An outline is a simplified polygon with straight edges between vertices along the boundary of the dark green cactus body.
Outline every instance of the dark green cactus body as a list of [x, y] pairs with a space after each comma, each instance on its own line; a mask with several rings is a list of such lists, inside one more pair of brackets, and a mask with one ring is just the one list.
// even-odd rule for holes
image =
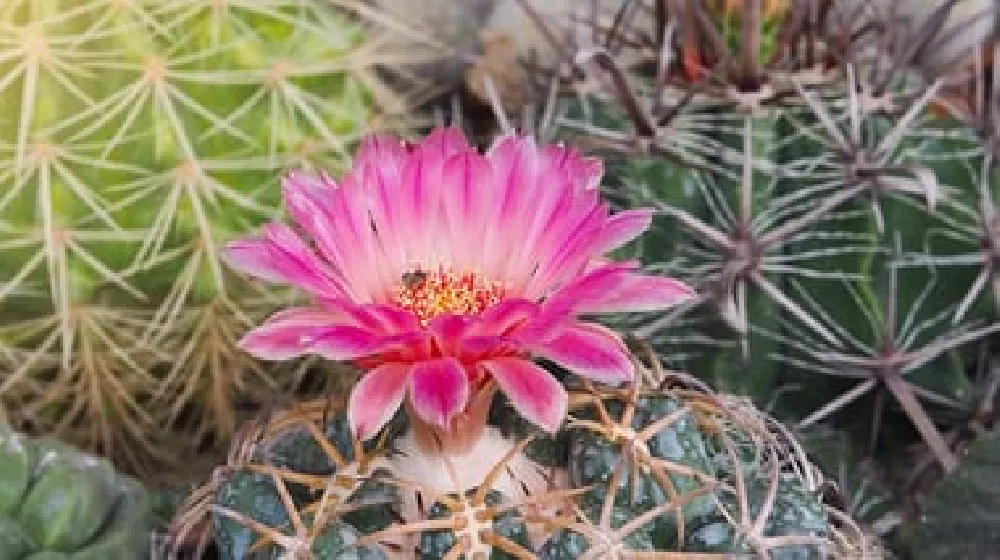
[[[764, 538], [790, 536], [800, 536], [817, 537], [817, 542], [828, 536], [829, 530], [826, 512], [816, 496], [804, 488], [799, 480], [785, 477], [778, 480], [775, 497], [764, 525]], [[753, 550], [720, 511], [693, 521], [685, 541], [685, 550], [704, 552], [750, 554]], [[821, 560], [825, 557], [817, 545], [799, 544], [773, 548], [770, 557], [779, 560]], [[760, 517], [769, 489], [770, 482], [756, 478], [746, 481], [750, 520]], [[739, 504], [728, 493], [721, 501], [729, 516], [740, 520]]]
[[[652, 269], [687, 281], [702, 294], [698, 305], [666, 317], [638, 317], [618, 321], [656, 349], [668, 367], [690, 372], [723, 393], [745, 395], [783, 420], [806, 427], [826, 422], [850, 434], [856, 447], [870, 450], [881, 471], [891, 469], [918, 439], [947, 471], [959, 462], [944, 434], [961, 430], [965, 418], [976, 417], [975, 394], [993, 391], [983, 387], [984, 357], [995, 353], [1000, 247], [996, 142], [990, 105], [978, 96], [990, 90], [989, 71], [953, 89], [905, 66], [876, 77], [874, 60], [903, 60], [894, 53], [864, 54], [852, 48], [835, 65], [794, 66], [812, 56], [780, 52], [745, 83], [726, 71], [752, 63], [751, 51], [721, 62], [696, 85], [664, 77], [690, 61], [666, 66], [622, 40], [615, 55], [584, 71], [589, 87], [567, 103], [567, 126], [556, 135], [580, 145], [599, 145], [608, 164], [605, 184], [620, 207], [657, 207], [652, 231], [623, 251]], [[761, 24], [751, 46], [766, 49], [775, 29], [762, 21], [746, 21]], [[724, 28], [711, 42], [714, 48], [732, 38]], [[940, 117], [945, 106], [968, 122]], [[623, 79], [606, 80], [613, 65]], [[680, 50], [707, 46], [688, 42]], [[794, 27], [786, 19], [782, 34]], [[669, 23], [685, 27], [683, 18]]]
[[[281, 468], [289, 468], [299, 472], [318, 475], [331, 474], [336, 471], [336, 466], [331, 458], [312, 434], [304, 427], [295, 427], [277, 437], [271, 438], [258, 452], [256, 459]], [[345, 417], [338, 416], [325, 424], [324, 435], [327, 442], [332, 445], [345, 461], [351, 461], [355, 458], [349, 426]]]
[[[289, 543], [315, 551], [327, 546], [374, 558], [410, 551], [423, 560], [486, 552], [495, 560], [510, 560], [530, 553], [546, 560], [577, 558], [582, 554], [677, 551], [756, 553], [767, 550], [781, 560], [820, 559], [832, 537], [826, 509], [797, 475], [775, 473], [769, 460], [791, 465], [797, 459], [762, 431], [762, 416], [742, 400], [731, 404], [724, 398], [694, 398], [684, 391], [590, 392], [570, 388], [575, 404], [563, 428], [534, 452], [545, 461], [531, 462], [530, 447], [515, 447], [513, 439], [501, 443], [516, 451], [484, 469], [481, 480], [473, 478], [471, 487], [453, 491], [440, 488], [440, 472], [394, 473], [396, 453], [419, 462], [429, 459], [407, 441], [394, 447], [392, 439], [362, 458], [350, 455], [340, 427], [346, 416], [342, 412], [314, 423], [325, 427], [324, 439], [344, 456], [317, 469], [317, 445], [298, 410], [291, 414], [298, 424], [279, 416], [274, 430], [266, 430], [247, 468], [234, 470], [215, 492], [213, 514], [216, 544], [223, 560], [236, 560], [255, 550], [254, 560], [277, 560]], [[751, 537], [737, 533], [762, 514], [766, 517]], [[328, 526], [312, 526], [318, 508], [329, 508]], [[812, 539], [780, 547], [768, 543], [781, 536]], [[297, 517], [309, 531], [306, 537], [294, 536], [291, 525]], [[322, 489], [338, 487], [338, 498], [321, 503]], [[476, 460], [455, 456], [455, 474]], [[533, 433], [531, 428], [504, 421], [507, 431]], [[748, 520], [741, 520], [740, 497], [749, 505]], [[252, 529], [246, 519], [258, 520], [268, 531]], [[370, 551], [351, 544], [366, 537]], [[259, 462], [261, 457], [271, 457], [276, 463]], [[292, 503], [281, 501], [286, 492]]]
[[[704, 440], [690, 413], [686, 413], [631, 449], [630, 443], [610, 441], [604, 435], [583, 429], [576, 429], [571, 440], [568, 470], [572, 484], [577, 487], [594, 486], [584, 495], [583, 503], [588, 516], [595, 521], [600, 517], [615, 471], [620, 469], [621, 477], [614, 498], [613, 527], [617, 527], [645, 512], [672, 501], [672, 497], [697, 490], [703, 485], [693, 477], [668, 470], [668, 479], [673, 488], [664, 488], [652, 474], [641, 458], [631, 457], [632, 453], [647, 453], [654, 458], [667, 460], [710, 476], [712, 471]], [[707, 513], [713, 507], [709, 496], [699, 496], [679, 508], [682, 513], [679, 521], [674, 510], [659, 516], [647, 526], [645, 531], [632, 534], [633, 546], [667, 550], [676, 538], [678, 523], [686, 523], [687, 519]], [[630, 429], [640, 433], [652, 423], [679, 412], [680, 404], [671, 397], [641, 397], [638, 402]]]
[[495, 399], [490, 412], [489, 420], [490, 424], [498, 427], [504, 436], [512, 439], [531, 438], [524, 451], [525, 455], [537, 464], [547, 467], [561, 468], [565, 467], [568, 459], [570, 438], [570, 431], [562, 430], [553, 435], [545, 433], [519, 415], [509, 404], [503, 395], [498, 395]]
[[[423, 532], [420, 537], [419, 551], [421, 560], [431, 560], [445, 557], [456, 544], [456, 540], [454, 532], [450, 530], [433, 530]], [[494, 532], [500, 536], [523, 547], [529, 547], [527, 529], [523, 520], [519, 516], [516, 509], [501, 515], [494, 519], [492, 523]], [[444, 503], [436, 502], [428, 510], [427, 515], [429, 519], [445, 519], [450, 518], [459, 512], [451, 511]], [[492, 490], [485, 496], [485, 505], [490, 506], [502, 505], [504, 500], [502, 495]], [[492, 548], [490, 556], [490, 560], [514, 560], [513, 556], [496, 548]]]
[[[300, 513], [288, 511], [270, 476], [248, 471], [239, 471], [232, 474], [220, 488], [216, 497], [217, 505], [237, 514], [245, 515], [280, 533], [291, 535], [292, 516]], [[272, 543], [239, 520], [216, 514], [214, 518], [214, 537], [221, 559], [276, 560], [286, 557], [287, 547]], [[351, 524], [334, 522], [322, 527], [313, 527], [313, 516], [302, 514], [303, 523], [314, 531], [308, 544], [309, 550], [319, 558], [336, 558], [341, 554], [364, 560], [377, 560], [385, 558], [378, 550], [355, 546], [359, 533]], [[305, 500], [299, 500], [296, 506], [304, 506]]]
[[385, 554], [373, 548], [355, 545], [359, 535], [358, 531], [348, 524], [344, 523], [336, 523], [324, 528], [312, 544], [312, 551], [316, 558], [351, 558], [359, 560], [385, 560]]
[[[252, 454], [255, 460], [289, 472], [330, 476], [335, 475], [343, 464], [354, 462], [355, 454], [346, 416], [336, 413], [323, 426], [323, 446], [310, 430], [300, 423], [281, 429], [267, 437], [257, 446]], [[297, 511], [291, 513], [281, 498], [273, 477], [246, 469], [239, 469], [229, 474], [217, 490], [215, 501], [218, 506], [239, 515], [245, 515], [280, 533], [292, 535], [292, 518], [319, 496], [319, 491], [294, 482], [285, 483], [285, 487]], [[363, 481], [351, 496], [352, 501], [368, 504], [343, 514], [345, 522], [315, 529], [316, 533], [309, 538], [313, 552], [340, 550], [359, 554], [362, 559], [381, 558], [374, 549], [352, 547], [360, 527], [366, 534], [389, 525], [391, 513], [387, 506], [396, 500], [394, 489], [379, 482], [373, 477]], [[216, 514], [213, 518], [215, 540], [222, 558], [267, 560], [281, 558], [284, 549], [277, 545], [259, 546], [262, 536], [240, 520]], [[307, 525], [312, 526], [312, 514], [303, 514], [302, 518]], [[324, 445], [332, 447], [334, 455], [324, 449]]]
[[[239, 514], [243, 514], [269, 527], [282, 528], [290, 524], [291, 518], [269, 476], [248, 471], [238, 471], [231, 474], [219, 489], [216, 498], [217, 505]], [[248, 558], [254, 546], [261, 537], [255, 531], [238, 520], [221, 515], [215, 515], [213, 530], [217, 547], [222, 558]]]
[[559, 530], [547, 539], [539, 551], [538, 555], [540, 560], [574, 560], [587, 551], [589, 547], [589, 542], [586, 537], [576, 532], [564, 530]]

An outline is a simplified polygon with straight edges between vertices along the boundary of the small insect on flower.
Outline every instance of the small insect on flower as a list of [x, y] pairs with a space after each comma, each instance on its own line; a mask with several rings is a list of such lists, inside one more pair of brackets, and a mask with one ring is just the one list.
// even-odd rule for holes
[[402, 284], [405, 288], [410, 290], [419, 288], [426, 280], [428, 276], [427, 272], [419, 270], [412, 271], [403, 273], [401, 278]]
[[661, 310], [693, 296], [691, 288], [673, 279], [643, 275], [637, 262], [611, 263], [604, 256], [641, 234], [650, 225], [652, 210], [640, 209], [611, 214], [600, 194], [601, 163], [562, 146], [537, 146], [532, 139], [514, 135], [502, 137], [483, 155], [469, 145], [460, 131], [442, 127], [417, 145], [379, 136], [365, 139], [351, 171], [337, 181], [327, 176], [288, 175], [283, 184], [286, 207], [307, 239], [283, 224], [268, 224], [260, 237], [233, 242], [224, 253], [231, 266], [269, 281], [292, 283], [312, 294], [316, 304], [281, 311], [244, 337], [242, 346], [261, 359], [284, 360], [308, 353], [353, 363], [368, 371], [351, 394], [349, 413], [352, 429], [362, 440], [374, 437], [404, 403], [412, 421], [442, 430], [475, 429], [487, 420], [476, 407], [488, 406], [492, 392], [499, 388], [523, 417], [553, 433], [566, 416], [567, 392], [552, 375], [532, 360], [542, 356], [577, 374], [611, 385], [633, 381], [633, 365], [619, 336], [605, 327], [577, 319], [582, 314]]

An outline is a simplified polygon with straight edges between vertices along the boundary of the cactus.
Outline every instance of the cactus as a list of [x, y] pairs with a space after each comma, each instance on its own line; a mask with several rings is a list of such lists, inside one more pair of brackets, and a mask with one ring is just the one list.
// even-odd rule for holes
[[177, 457], [182, 442], [224, 441], [233, 430], [238, 402], [269, 400], [295, 377], [278, 375], [242, 354], [235, 345], [238, 333], [289, 297], [287, 292], [247, 284], [220, 265], [218, 250], [230, 237], [277, 214], [279, 170], [294, 166], [337, 168], [348, 158], [360, 132], [371, 123], [373, 98], [387, 93], [372, 76], [373, 47], [365, 42], [364, 26], [323, 1], [264, 0], [259, 2], [62, 0], [42, 3], [16, 0], [0, 7], [0, 310], [0, 395], [6, 417], [16, 425], [68, 438], [139, 470]]
[[[503, 135], [481, 154], [456, 128], [441, 127], [416, 144], [378, 135], [365, 140], [350, 171], [338, 178], [293, 173], [284, 180], [284, 197], [296, 227], [271, 222], [257, 235], [232, 242], [224, 254], [229, 265], [261, 279], [298, 285], [313, 297], [309, 306], [282, 310], [243, 337], [243, 347], [262, 358], [279, 361], [310, 353], [367, 370], [347, 398], [308, 403], [251, 424], [208, 484], [192, 494], [175, 517], [166, 553], [201, 552], [212, 542], [220, 558], [308, 558], [328, 556], [451, 558], [604, 558], [656, 552], [697, 555], [731, 553], [787, 558], [823, 557], [839, 550], [865, 550], [849, 518], [825, 507], [816, 495], [820, 478], [789, 432], [745, 401], [716, 395], [690, 376], [663, 372], [654, 353], [646, 367], [613, 331], [584, 319], [594, 314], [659, 311], [690, 301], [696, 294], [675, 279], [637, 273], [638, 264], [609, 261], [607, 254], [639, 236], [649, 225], [647, 209], [611, 214], [596, 188], [602, 177], [602, 163], [561, 145], [540, 145], [524, 135]], [[546, 200], [536, 212], [531, 202]]]
[[321, 557], [352, 553], [360, 557], [609, 558], [654, 551], [673, 551], [678, 559], [705, 553], [770, 553], [772, 558], [816, 558], [861, 545], [851, 523], [820, 501], [815, 492], [822, 480], [781, 427], [744, 401], [706, 392], [684, 374], [672, 374], [663, 389], [614, 389], [570, 382], [571, 412], [559, 433], [547, 436], [511, 413], [501, 396], [493, 402], [494, 425], [470, 454], [427, 456], [413, 444], [402, 417], [369, 444], [351, 438], [344, 406], [328, 401], [305, 403], [253, 423], [211, 482], [190, 497], [173, 522], [171, 552], [214, 546], [222, 558], [252, 558]]
[[[862, 453], [875, 459], [883, 473], [908, 444], [920, 442], [946, 473], [959, 465], [951, 430], [976, 414], [974, 395], [986, 389], [968, 373], [981, 363], [980, 349], [1000, 332], [995, 287], [996, 106], [994, 82], [990, 82], [993, 46], [978, 54], [963, 46], [967, 60], [941, 64], [951, 2], [932, 6], [910, 26], [895, 26], [888, 5], [872, 11], [818, 2], [785, 3], [781, 10], [766, 10], [768, 2], [743, 2], [729, 20], [696, 3], [639, 2], [638, 12], [654, 13], [664, 32], [642, 35], [642, 18], [596, 23], [597, 44], [577, 44], [574, 62], [580, 79], [569, 86], [576, 94], [547, 109], [559, 118], [542, 133], [589, 147], [609, 161], [611, 191], [621, 207], [656, 205], [660, 214], [650, 235], [622, 252], [693, 285], [702, 296], [700, 304], [663, 317], [622, 317], [615, 325], [653, 344], [671, 367], [684, 368], [723, 391], [745, 394], [803, 430], [823, 421], [844, 430]], [[973, 69], [971, 85], [957, 95], [941, 67]], [[551, 35], [566, 38], [572, 34], [553, 28]]]
[[72, 560], [97, 560], [111, 558], [148, 559], [152, 546], [153, 513], [151, 497], [144, 487], [128, 477], [117, 474], [108, 462], [82, 453], [71, 447], [51, 439], [31, 439], [2, 426], [0, 430], [0, 558], [15, 560], [31, 558], [64, 558]]

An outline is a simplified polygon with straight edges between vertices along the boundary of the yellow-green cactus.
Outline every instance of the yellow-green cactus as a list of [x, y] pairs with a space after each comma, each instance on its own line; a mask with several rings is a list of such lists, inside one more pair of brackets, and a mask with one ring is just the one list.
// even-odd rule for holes
[[166, 432], [181, 425], [200, 436], [231, 431], [235, 386], [246, 394], [258, 386], [273, 393], [272, 377], [234, 348], [245, 322], [267, 312], [279, 294], [243, 283], [218, 263], [217, 248], [234, 234], [252, 227], [276, 213], [282, 169], [320, 164], [335, 169], [349, 156], [354, 141], [371, 118], [370, 57], [363, 27], [321, 0], [53, 0], [45, 2], [14, 0], [0, 5], [0, 398], [11, 422], [56, 433], [134, 464], [155, 452]]

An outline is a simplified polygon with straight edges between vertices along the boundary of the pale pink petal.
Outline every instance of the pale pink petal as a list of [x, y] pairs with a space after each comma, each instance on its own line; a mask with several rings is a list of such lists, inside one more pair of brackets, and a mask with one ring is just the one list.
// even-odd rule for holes
[[406, 258], [408, 234], [401, 230], [401, 198], [403, 169], [409, 161], [415, 157], [416, 146], [404, 142], [397, 138], [389, 136], [376, 136], [364, 140], [355, 159], [354, 168], [340, 181], [347, 187], [352, 187], [355, 192], [352, 196], [364, 202], [366, 224], [374, 230], [372, 234], [374, 254], [368, 254], [367, 258], [382, 261], [377, 271], [372, 271], [367, 267], [354, 273], [373, 274], [379, 277], [382, 288], [386, 288], [385, 268], [398, 268]]
[[383, 343], [383, 336], [355, 326], [322, 324], [304, 325], [297, 320], [286, 321], [278, 317], [247, 333], [240, 341], [240, 347], [260, 359], [276, 361], [289, 359], [306, 354], [316, 354], [334, 361], [346, 361], [355, 359], [379, 350]]
[[470, 336], [496, 335], [500, 336], [528, 322], [539, 313], [539, 305], [532, 301], [521, 299], [505, 299], [486, 309], [475, 321], [468, 331]]
[[526, 247], [524, 237], [530, 226], [533, 212], [526, 212], [525, 208], [533, 208], [539, 194], [537, 176], [539, 171], [537, 150], [532, 142], [525, 140], [501, 144], [501, 149], [493, 155], [495, 196], [489, 221], [492, 227], [485, 228], [486, 240], [483, 247], [484, 269], [506, 280], [513, 290], [518, 293], [532, 269], [531, 261], [524, 258], [530, 255], [530, 247]]
[[265, 238], [252, 238], [232, 242], [222, 251], [222, 257], [233, 268], [268, 281], [289, 283], [318, 295], [336, 296], [345, 294], [344, 286], [336, 276], [302, 240], [289, 227], [276, 223], [271, 223], [264, 227]]
[[397, 240], [409, 247], [408, 257], [421, 261], [432, 257], [431, 247], [444, 236], [441, 203], [441, 168], [443, 163], [421, 151], [408, 159], [404, 166], [401, 179], [396, 193], [399, 223], [401, 237]]
[[609, 313], [657, 311], [669, 308], [696, 297], [696, 292], [686, 284], [678, 280], [666, 277], [648, 276], [632, 273], [623, 275], [617, 287], [601, 296], [582, 301], [574, 308], [580, 313]]
[[315, 178], [297, 172], [286, 175], [282, 182], [282, 187], [285, 207], [291, 217], [315, 240], [320, 253], [340, 270], [348, 270], [343, 250], [350, 245], [335, 235], [333, 226], [334, 220], [340, 218], [329, 205], [332, 197], [338, 196], [337, 189], [327, 187]]
[[463, 410], [469, 400], [470, 390], [466, 371], [458, 360], [449, 357], [419, 362], [413, 365], [410, 374], [410, 398], [416, 414], [427, 423], [442, 427], [448, 427], [454, 416]]
[[366, 311], [377, 319], [381, 328], [388, 332], [407, 332], [421, 329], [421, 325], [419, 319], [413, 312], [390, 305], [373, 304], [365, 306]]
[[528, 283], [530, 277], [538, 267], [537, 263], [548, 258], [553, 244], [546, 240], [560, 235], [571, 220], [571, 209], [575, 202], [567, 179], [552, 169], [543, 169], [536, 179], [547, 187], [538, 191], [529, 202], [531, 209], [514, 232], [516, 250], [513, 257], [509, 260], [509, 268], [516, 273], [508, 276], [515, 289], [523, 286]]
[[530, 361], [519, 358], [499, 358], [481, 362], [482, 366], [491, 374], [512, 405], [524, 418], [537, 425], [549, 433], [555, 433], [566, 417], [568, 397], [565, 390], [559, 382], [548, 372]]
[[595, 254], [594, 249], [607, 214], [607, 206], [599, 201], [599, 197], [596, 191], [580, 194], [574, 198], [573, 207], [568, 213], [562, 228], [552, 230], [548, 236], [539, 240], [536, 250], [541, 257], [534, 275], [535, 280], [528, 292], [534, 297], [553, 284], [578, 274]]
[[636, 238], [649, 228], [653, 214], [653, 209], [635, 209], [614, 214], [607, 222], [593, 251], [598, 254], [604, 254], [612, 251], [622, 246]]
[[572, 306], [566, 305], [562, 306], [542, 305], [524, 299], [509, 299], [500, 302], [486, 310], [470, 328], [463, 348], [470, 352], [474, 344], [478, 352], [485, 352], [487, 347], [492, 344], [494, 348], [502, 347], [507, 348], [524, 346], [525, 341], [533, 341], [551, 338], [551, 334], [567, 322], [574, 319]]
[[386, 334], [400, 333], [422, 329], [417, 317], [412, 312], [389, 305], [377, 304], [366, 304], [358, 305], [348, 301], [335, 301], [330, 303], [334, 308], [338, 309], [356, 325], [374, 332]]
[[385, 336], [365, 329], [351, 326], [336, 326], [324, 330], [318, 333], [313, 340], [308, 341], [308, 347], [310, 352], [321, 356], [332, 361], [348, 361], [368, 355], [380, 349], [384, 342]]
[[530, 217], [524, 210], [526, 206], [522, 204], [535, 194], [536, 183], [535, 179], [539, 168], [539, 156], [537, 148], [532, 139], [509, 136], [501, 139], [494, 145], [488, 155], [493, 165], [499, 195], [495, 207], [496, 213], [492, 221], [498, 226], [502, 225], [513, 229], [508, 230], [516, 233], [524, 220]]
[[469, 152], [475, 153], [468, 145], [462, 133], [457, 128], [438, 128], [431, 133], [404, 164], [396, 195], [400, 212], [398, 216], [404, 243], [410, 248], [409, 257], [424, 262], [443, 255], [455, 259], [457, 255], [452, 254], [455, 245], [448, 233], [447, 220], [444, 216], [443, 201], [457, 194], [443, 175], [444, 164], [453, 156]]
[[454, 261], [463, 263], [482, 262], [482, 254], [485, 234], [488, 228], [482, 227], [488, 218], [487, 209], [490, 202], [490, 188], [493, 180], [489, 161], [481, 155], [472, 151], [465, 151], [454, 155], [447, 160], [442, 171], [442, 188], [449, 190], [443, 197], [444, 218], [447, 223], [447, 234], [451, 242], [448, 247]]
[[365, 190], [371, 195], [371, 217], [382, 247], [387, 256], [401, 262], [405, 257], [404, 234], [402, 228], [400, 202], [399, 198], [400, 180], [398, 176], [390, 176], [381, 169], [374, 167], [371, 172], [365, 174]]
[[325, 203], [326, 213], [324, 219], [335, 240], [339, 245], [339, 252], [342, 256], [340, 271], [351, 272], [353, 278], [369, 276], [372, 266], [371, 259], [374, 253], [374, 234], [371, 228], [371, 219], [367, 201], [350, 182], [346, 182], [343, 188], [328, 189]]
[[538, 314], [505, 335], [506, 339], [515, 343], [520, 347], [524, 347], [541, 340], [548, 340], [552, 338], [559, 332], [576, 321], [575, 310], [569, 305], [545, 305]]
[[610, 291], [618, 287], [624, 275], [639, 268], [640, 264], [634, 260], [626, 262], [613, 262], [588, 271], [576, 277], [570, 282], [548, 296], [544, 306], [548, 308], [559, 307], [574, 309], [582, 303], [602, 298]]
[[638, 262], [620, 262], [602, 266], [586, 273], [551, 296], [545, 305], [558, 308], [570, 309], [575, 313], [592, 313], [633, 312], [662, 310], [693, 298], [697, 295], [690, 287], [678, 280], [669, 278], [643, 275], [637, 272]]
[[292, 308], [274, 314], [262, 325], [246, 334], [240, 342], [241, 347], [260, 359], [271, 360], [286, 360], [308, 353], [312, 343], [319, 334], [332, 325], [342, 321], [343, 316], [327, 310], [311, 308]]
[[623, 343], [615, 333], [599, 325], [580, 323], [565, 330], [553, 340], [540, 342], [528, 347], [531, 351], [554, 362], [576, 374], [597, 381], [612, 384], [631, 382], [634, 376], [634, 366]]
[[362, 140], [355, 157], [354, 168], [360, 170], [377, 168], [388, 174], [398, 173], [410, 151], [409, 147], [398, 138], [390, 135], [371, 135]]
[[582, 157], [578, 150], [559, 145], [547, 145], [543, 151], [543, 160], [545, 164], [561, 170], [574, 183], [574, 187], [578, 189], [596, 189], [599, 185], [600, 180], [603, 173], [603, 163], [599, 159]]
[[467, 151], [474, 151], [469, 145], [462, 131], [456, 127], [452, 126], [450, 127], [440, 127], [433, 130], [421, 143], [419, 149], [427, 155], [443, 160], [458, 152]]
[[390, 363], [375, 368], [364, 375], [355, 386], [351, 395], [348, 410], [349, 424], [354, 435], [361, 440], [367, 440], [376, 435], [393, 416], [401, 404], [406, 392], [408, 376], [411, 368], [409, 364]]

